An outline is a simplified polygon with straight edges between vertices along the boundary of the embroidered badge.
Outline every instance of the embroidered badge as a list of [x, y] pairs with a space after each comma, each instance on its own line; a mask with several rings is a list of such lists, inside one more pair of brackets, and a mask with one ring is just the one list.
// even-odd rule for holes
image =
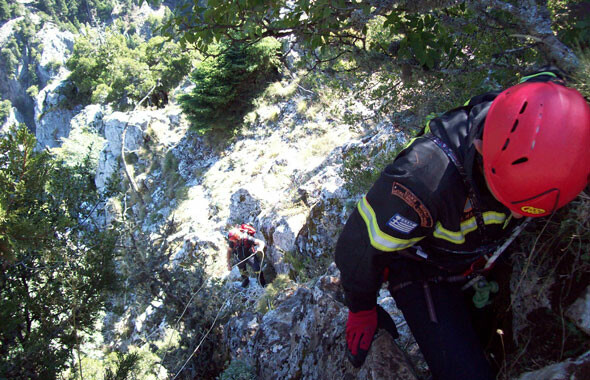
[[419, 198], [412, 193], [409, 189], [397, 182], [393, 182], [391, 194], [400, 198], [407, 204], [417, 213], [420, 218], [420, 225], [423, 227], [429, 228], [433, 226], [433, 220], [431, 215], [429, 211]]
[[393, 229], [403, 233], [408, 234], [416, 228], [418, 224], [398, 214], [396, 214], [387, 222], [387, 226]]

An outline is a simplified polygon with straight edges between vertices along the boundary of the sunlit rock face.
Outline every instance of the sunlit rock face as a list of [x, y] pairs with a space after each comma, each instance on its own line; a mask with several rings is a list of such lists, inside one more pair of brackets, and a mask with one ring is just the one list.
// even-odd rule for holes
[[233, 357], [250, 363], [256, 368], [259, 379], [368, 379], [372, 380], [391, 379], [394, 373], [396, 379], [407, 380], [414, 380], [418, 379], [407, 357], [403, 354], [389, 334], [382, 332], [378, 333], [363, 367], [359, 369], [352, 367], [345, 355], [346, 343], [344, 336], [346, 320], [348, 311], [342, 302], [343, 298], [339, 282], [339, 274], [334, 264], [325, 276], [321, 276], [314, 287], [297, 287], [279, 296], [279, 306], [263, 315], [252, 313], [245, 313], [232, 319], [225, 327], [224, 339], [229, 346]]

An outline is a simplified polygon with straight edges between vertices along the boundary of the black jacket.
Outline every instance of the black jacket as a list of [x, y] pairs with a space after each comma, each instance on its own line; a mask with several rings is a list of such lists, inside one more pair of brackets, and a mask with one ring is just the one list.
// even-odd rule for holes
[[[353, 311], [370, 309], [375, 305], [377, 293], [381, 285], [384, 268], [392, 264], [401, 253], [425, 260], [451, 273], [461, 273], [484, 254], [492, 252], [510, 232], [513, 224], [510, 211], [493, 197], [486, 185], [473, 144], [473, 139], [480, 136], [489, 107], [499, 92], [491, 92], [472, 98], [463, 106], [452, 110], [430, 121], [421, 133], [409, 143], [406, 147], [384, 171], [350, 216], [338, 240], [335, 255], [336, 263], [339, 268], [348, 306]], [[547, 71], [523, 79], [531, 81], [560, 80], [558, 73]], [[473, 204], [480, 206], [474, 209]]]

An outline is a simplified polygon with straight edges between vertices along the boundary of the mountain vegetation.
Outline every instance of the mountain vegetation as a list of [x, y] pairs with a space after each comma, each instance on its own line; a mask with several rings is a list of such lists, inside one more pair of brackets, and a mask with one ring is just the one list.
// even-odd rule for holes
[[0, 259], [2, 266], [0, 273], [0, 317], [3, 322], [0, 328], [0, 375], [12, 379], [53, 378], [64, 369], [73, 351], [80, 348], [80, 334], [91, 331], [110, 293], [117, 288], [114, 264], [116, 233], [111, 230], [103, 230], [93, 222], [92, 215], [102, 201], [93, 184], [93, 162], [88, 158], [73, 165], [54, 159], [45, 151], [35, 151], [35, 138], [23, 126], [6, 134], [0, 145]]
[[199, 62], [191, 75], [191, 80], [197, 85], [190, 93], [182, 95], [179, 99], [185, 113], [196, 130], [203, 133], [213, 129], [231, 129], [240, 124], [252, 104], [252, 100], [264, 90], [267, 85], [278, 78], [279, 59], [281, 44], [276, 39], [268, 38], [251, 45], [240, 44], [224, 47], [219, 47], [220, 52]]
[[74, 52], [66, 64], [71, 73], [69, 77], [69, 85], [64, 90], [70, 104], [112, 103], [123, 109], [130, 108], [147, 94], [151, 94], [146, 105], [163, 106], [168, 103], [168, 94], [191, 70], [192, 62], [191, 53], [182, 52], [179, 45], [173, 41], [166, 41], [162, 36], [155, 36], [144, 42], [138, 34], [124, 35], [113, 29], [108, 29], [105, 36], [89, 30], [86, 35], [77, 37], [74, 47]]

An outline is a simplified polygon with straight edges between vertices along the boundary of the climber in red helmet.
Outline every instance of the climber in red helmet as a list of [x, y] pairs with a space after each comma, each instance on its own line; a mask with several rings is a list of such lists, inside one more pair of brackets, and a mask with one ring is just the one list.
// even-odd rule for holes
[[235, 258], [242, 277], [242, 287], [246, 287], [250, 284], [246, 266], [248, 265], [253, 269], [254, 273], [258, 279], [261, 286], [265, 286], [266, 282], [263, 274], [261, 270], [261, 257], [263, 254], [265, 245], [263, 241], [254, 237], [256, 231], [250, 224], [242, 224], [231, 229], [228, 234], [229, 245], [226, 253], [227, 267], [230, 272], [232, 269], [232, 258]]
[[350, 216], [339, 238], [335, 253], [349, 310], [346, 332], [348, 355], [354, 366], [362, 366], [381, 318], [382, 309], [375, 302], [383, 281], [388, 281], [388, 288], [402, 312], [428, 364], [434, 380], [491, 380], [496, 378], [471, 319], [472, 310], [462, 290], [472, 278], [483, 279], [506, 246], [502, 243], [519, 228], [521, 217], [536, 217], [549, 215], [572, 200], [588, 185], [590, 177], [590, 107], [580, 93], [565, 86], [560, 72], [550, 68], [524, 78], [518, 85], [501, 92], [487, 93], [470, 99], [466, 104], [431, 120], [384, 171]]

